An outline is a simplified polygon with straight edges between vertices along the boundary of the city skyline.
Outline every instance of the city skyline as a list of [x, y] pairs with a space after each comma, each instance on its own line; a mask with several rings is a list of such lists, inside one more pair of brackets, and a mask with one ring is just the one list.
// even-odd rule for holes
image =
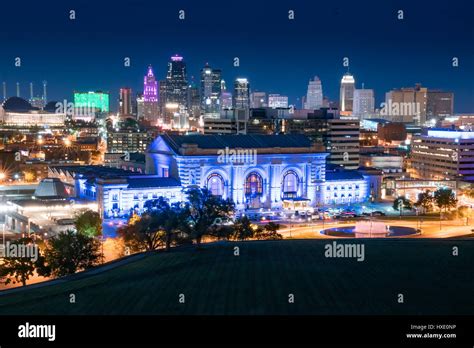
[[[237, 76], [248, 78], [253, 91], [264, 91], [268, 94], [281, 94], [289, 97], [289, 103], [300, 107], [310, 78], [320, 76], [326, 96], [335, 101], [339, 99], [339, 81], [348, 68], [343, 66], [344, 57], [349, 58], [349, 70], [355, 76], [356, 88], [374, 89], [376, 108], [384, 101], [386, 92], [396, 88], [411, 87], [418, 83], [429, 88], [451, 91], [455, 94], [454, 109], [456, 113], [473, 112], [472, 97], [474, 89], [469, 77], [473, 73], [473, 49], [468, 45], [474, 34], [468, 24], [470, 4], [465, 0], [440, 11], [417, 4], [368, 4], [358, 7], [347, 2], [342, 6], [325, 4], [311, 5], [299, 1], [294, 4], [269, 8], [262, 4], [256, 4], [248, 12], [249, 3], [229, 4], [231, 11], [222, 12], [221, 8], [209, 6], [204, 9], [187, 1], [177, 5], [140, 3], [117, 8], [109, 8], [102, 4], [89, 5], [81, 0], [69, 6], [61, 5], [47, 13], [39, 6], [24, 19], [26, 24], [2, 38], [4, 53], [0, 58], [0, 79], [7, 82], [8, 96], [16, 95], [16, 82], [20, 82], [22, 97], [29, 96], [28, 83], [34, 82], [37, 95], [41, 81], [48, 80], [49, 100], [71, 99], [73, 91], [108, 90], [111, 95], [111, 108], [118, 111], [119, 88], [131, 87], [134, 94], [143, 90], [142, 79], [148, 65], [153, 65], [157, 80], [165, 79], [168, 59], [175, 54], [182, 55], [187, 64], [188, 78], [198, 84], [200, 70], [208, 63], [214, 68], [222, 70], [222, 77], [230, 86]], [[259, 19], [259, 23], [273, 23], [270, 30], [249, 21], [237, 31], [232, 31], [232, 25], [247, 17]], [[150, 21], [157, 26], [150, 31], [152, 24], [143, 22], [139, 13], [158, 14], [159, 20]], [[441, 28], [435, 24], [455, 13], [458, 19]], [[6, 18], [0, 25], [5, 33], [15, 24]], [[45, 35], [55, 50], [43, 50]], [[76, 10], [76, 18], [73, 22], [68, 17], [70, 7]], [[178, 20], [178, 11], [182, 8], [185, 12], [185, 20]], [[314, 13], [319, 13], [317, 28], [312, 25]], [[404, 10], [404, 20], [397, 19], [398, 8]], [[407, 35], [415, 30], [423, 34], [423, 38]], [[123, 23], [125, 27], [113, 34], [117, 23]], [[295, 20], [288, 19], [288, 10], [294, 10]], [[16, 56], [21, 58], [21, 68], [14, 65]], [[452, 57], [458, 58], [459, 66], [452, 67]], [[130, 67], [124, 67], [123, 60], [130, 57]], [[333, 25], [335, 20], [344, 23], [341, 29]], [[240, 67], [234, 67], [234, 57], [239, 57]], [[369, 17], [364, 8], [380, 15]], [[6, 3], [6, 11], [19, 11]], [[33, 35], [33, 31], [38, 25], [41, 29]]]

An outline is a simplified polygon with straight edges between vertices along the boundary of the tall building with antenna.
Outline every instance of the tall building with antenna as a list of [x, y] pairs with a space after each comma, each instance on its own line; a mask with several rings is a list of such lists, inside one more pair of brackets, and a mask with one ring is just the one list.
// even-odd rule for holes
[[148, 67], [147, 73], [144, 78], [143, 103], [143, 118], [147, 121], [151, 122], [154, 126], [157, 124], [159, 116], [158, 99], [158, 84], [154, 75], [153, 69], [150, 64]]

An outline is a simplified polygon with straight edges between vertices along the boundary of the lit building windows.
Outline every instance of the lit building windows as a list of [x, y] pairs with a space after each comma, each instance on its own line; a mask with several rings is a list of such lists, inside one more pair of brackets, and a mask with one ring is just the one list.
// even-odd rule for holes
[[245, 183], [245, 195], [250, 197], [259, 196], [263, 194], [263, 180], [261, 176], [257, 173], [255, 172], [251, 172], [247, 177]]
[[207, 181], [207, 189], [213, 194], [211, 195], [219, 196], [223, 196], [224, 190], [224, 181], [221, 175], [220, 175], [216, 173], [213, 173], [208, 176]]

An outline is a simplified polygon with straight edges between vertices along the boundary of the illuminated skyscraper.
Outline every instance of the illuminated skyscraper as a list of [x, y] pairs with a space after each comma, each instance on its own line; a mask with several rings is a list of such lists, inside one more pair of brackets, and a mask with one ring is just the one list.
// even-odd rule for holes
[[323, 106], [323, 93], [321, 81], [316, 75], [314, 79], [310, 80], [308, 86], [305, 104], [304, 105], [304, 109], [314, 110], [319, 109]]
[[252, 92], [250, 96], [251, 102], [251, 108], [260, 108], [267, 107], [267, 97], [266, 92], [262, 92], [254, 91], [256, 92]]
[[122, 116], [128, 116], [132, 115], [132, 92], [131, 88], [126, 87], [124, 88], [120, 88], [119, 105], [119, 115]]
[[288, 108], [288, 96], [284, 96], [279, 94], [269, 94], [268, 97], [268, 106], [271, 108]]
[[351, 114], [353, 110], [353, 103], [355, 84], [355, 80], [353, 76], [348, 72], [343, 76], [341, 81], [340, 92], [340, 109], [341, 113]]
[[221, 87], [220, 104], [221, 110], [228, 109], [232, 109], [232, 93], [231, 93], [228, 91], [227, 90], [225, 80], [222, 79], [221, 82]]
[[365, 117], [374, 113], [374, 91], [371, 89], [366, 89], [355, 89], [354, 92], [353, 111], [353, 115], [361, 118]]
[[99, 112], [109, 112], [109, 94], [106, 92], [97, 91], [95, 92], [74, 92], [74, 104], [76, 108], [95, 108], [99, 110]]
[[169, 103], [173, 103], [177, 104], [181, 106], [186, 106], [187, 102], [187, 90], [188, 82], [187, 84], [186, 64], [181, 56], [175, 55], [170, 60], [168, 63], [168, 69], [166, 78], [166, 82], [165, 105]]
[[245, 78], [237, 78], [234, 83], [233, 105], [235, 109], [249, 109], [250, 105], [250, 99], [249, 90], [250, 88], [248, 80]]
[[205, 67], [201, 69], [201, 106], [204, 116], [205, 117], [218, 118], [220, 113], [220, 105], [221, 83], [221, 69], [213, 69], [206, 63]]
[[143, 94], [139, 93], [141, 94], [137, 94], [136, 101], [136, 118], [140, 120], [144, 118], [144, 99]]
[[144, 78], [143, 104], [143, 118], [153, 124], [157, 124], [159, 116], [158, 105], [158, 85], [153, 72], [151, 64], [148, 68], [147, 73]]
[[198, 119], [201, 114], [201, 102], [199, 89], [196, 85], [193, 78], [191, 78], [191, 81], [188, 86], [187, 93], [187, 98], [188, 112], [190, 117]]

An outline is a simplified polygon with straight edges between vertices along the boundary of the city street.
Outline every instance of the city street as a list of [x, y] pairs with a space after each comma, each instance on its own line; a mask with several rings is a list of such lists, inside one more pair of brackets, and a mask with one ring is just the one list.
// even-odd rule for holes
[[[459, 237], [463, 236], [472, 237], [472, 230], [474, 226], [463, 226], [460, 220], [450, 221], [442, 221], [441, 230], [439, 220], [426, 220], [421, 223], [422, 234], [400, 237], [389, 237], [392, 238], [444, 238]], [[319, 221], [307, 224], [285, 224], [285, 227], [278, 232], [285, 238], [343, 238], [339, 237], [328, 236], [320, 233], [320, 231], [326, 228], [351, 226], [355, 225], [356, 221], [325, 221], [323, 227], [323, 222]], [[416, 219], [407, 220], [395, 218], [386, 218], [382, 220], [374, 219], [371, 221], [383, 221], [390, 225], [417, 228], [420, 226], [420, 221]]]

